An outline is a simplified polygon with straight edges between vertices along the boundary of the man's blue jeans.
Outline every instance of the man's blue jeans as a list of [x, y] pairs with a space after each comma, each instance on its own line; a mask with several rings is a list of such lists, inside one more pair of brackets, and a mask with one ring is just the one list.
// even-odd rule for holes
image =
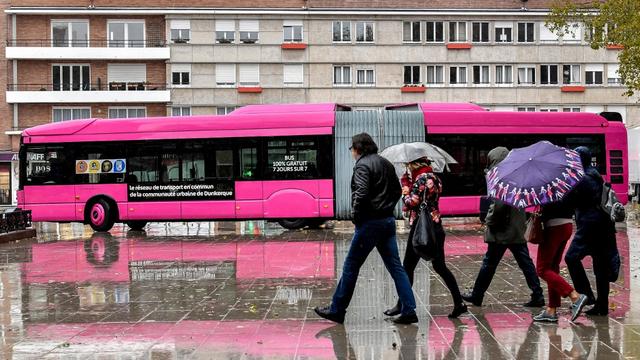
[[399, 257], [396, 239], [396, 226], [394, 217], [379, 219], [369, 220], [357, 226], [352, 241], [349, 251], [344, 263], [342, 276], [334, 294], [331, 306], [332, 313], [341, 313], [345, 312], [351, 301], [360, 269], [371, 251], [376, 247], [386, 267], [394, 281], [402, 307], [402, 315], [409, 315], [415, 313], [416, 304], [408, 277], [403, 267]]

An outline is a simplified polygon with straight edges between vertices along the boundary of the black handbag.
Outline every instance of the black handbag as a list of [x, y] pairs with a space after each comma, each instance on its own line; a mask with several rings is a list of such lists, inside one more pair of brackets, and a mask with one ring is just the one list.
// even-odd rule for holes
[[428, 211], [426, 203], [422, 203], [418, 216], [416, 220], [415, 227], [412, 235], [411, 244], [413, 246], [415, 253], [419, 255], [422, 258], [428, 261], [436, 257], [439, 251], [438, 242], [435, 233], [433, 220], [429, 211]]

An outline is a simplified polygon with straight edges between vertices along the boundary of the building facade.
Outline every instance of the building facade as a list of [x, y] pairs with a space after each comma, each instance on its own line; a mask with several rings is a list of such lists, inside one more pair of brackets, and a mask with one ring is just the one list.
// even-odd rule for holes
[[635, 98], [624, 97], [617, 63], [618, 45], [595, 51], [588, 46], [589, 30], [575, 23], [568, 35], [559, 37], [544, 26], [548, 3], [542, 0], [475, 0], [471, 9], [468, 1], [384, 1], [272, 0], [242, 1], [196, 0], [179, 7], [175, 1], [68, 0], [16, 0], [3, 2], [6, 46], [2, 52], [7, 71], [0, 78], [7, 85], [0, 113], [4, 133], [0, 145], [0, 203], [14, 204], [18, 164], [14, 161], [22, 129], [35, 125], [88, 117], [117, 117], [224, 114], [249, 103], [336, 102], [350, 105], [357, 109], [375, 109], [391, 103], [422, 102], [473, 102], [493, 111], [617, 111], [631, 127], [639, 121], [640, 109]]

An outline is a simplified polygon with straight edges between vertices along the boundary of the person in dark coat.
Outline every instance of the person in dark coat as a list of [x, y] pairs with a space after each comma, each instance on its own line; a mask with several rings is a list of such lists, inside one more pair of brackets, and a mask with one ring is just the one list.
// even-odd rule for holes
[[[582, 180], [568, 196], [567, 201], [575, 208], [576, 226], [576, 233], [565, 256], [565, 260], [576, 291], [589, 297], [588, 304], [596, 304], [593, 308], [586, 312], [587, 315], [597, 315], [604, 316], [608, 314], [609, 283], [611, 268], [610, 256], [616, 247], [615, 224], [600, 207], [604, 181], [600, 174], [591, 164], [592, 157], [591, 152], [587, 147], [579, 147], [575, 149], [580, 155], [585, 174]], [[593, 269], [596, 278], [597, 298], [595, 297], [581, 261], [587, 256], [591, 256], [593, 260]]]
[[[527, 283], [532, 292], [531, 299], [523, 306], [532, 307], [541, 307], [545, 305], [543, 291], [532, 260], [530, 256], [524, 235], [526, 226], [526, 214], [521, 210], [498, 201], [494, 201], [490, 206], [485, 221], [486, 227], [484, 240], [488, 245], [481, 267], [471, 292], [462, 295], [464, 300], [481, 307], [485, 293], [489, 287], [498, 266], [507, 249], [511, 252], [524, 275]], [[488, 152], [489, 170], [498, 165], [508, 155], [509, 149], [502, 147], [498, 147]]]
[[343, 323], [346, 311], [352, 298], [360, 269], [371, 251], [376, 247], [395, 284], [401, 304], [401, 315], [393, 321], [400, 324], [417, 323], [418, 319], [415, 311], [416, 305], [410, 282], [400, 260], [397, 246], [394, 210], [401, 196], [401, 187], [393, 165], [387, 160], [377, 154], [378, 148], [370, 135], [363, 133], [353, 137], [350, 149], [356, 162], [351, 182], [352, 196], [352, 218], [356, 228], [343, 268], [343, 273], [332, 299], [331, 305], [326, 307], [316, 307], [314, 310], [318, 316], [339, 323]]

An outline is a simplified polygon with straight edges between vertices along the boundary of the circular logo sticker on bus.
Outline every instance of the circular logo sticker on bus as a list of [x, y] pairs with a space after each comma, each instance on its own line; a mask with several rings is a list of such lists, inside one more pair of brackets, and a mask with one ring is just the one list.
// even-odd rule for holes
[[88, 172], [91, 173], [96, 173], [100, 172], [100, 161], [98, 160], [91, 160], [89, 161]]
[[113, 165], [111, 161], [109, 160], [104, 160], [102, 163], [102, 172], [105, 173], [109, 173], [113, 169]]
[[126, 169], [125, 162], [126, 161], [118, 159], [120, 160], [115, 160], [114, 165], [114, 172], [119, 173], [121, 173], [125, 172], [125, 167]]
[[76, 173], [78, 174], [82, 174], [87, 172], [88, 166], [87, 162], [83, 160], [80, 160], [76, 162]]

